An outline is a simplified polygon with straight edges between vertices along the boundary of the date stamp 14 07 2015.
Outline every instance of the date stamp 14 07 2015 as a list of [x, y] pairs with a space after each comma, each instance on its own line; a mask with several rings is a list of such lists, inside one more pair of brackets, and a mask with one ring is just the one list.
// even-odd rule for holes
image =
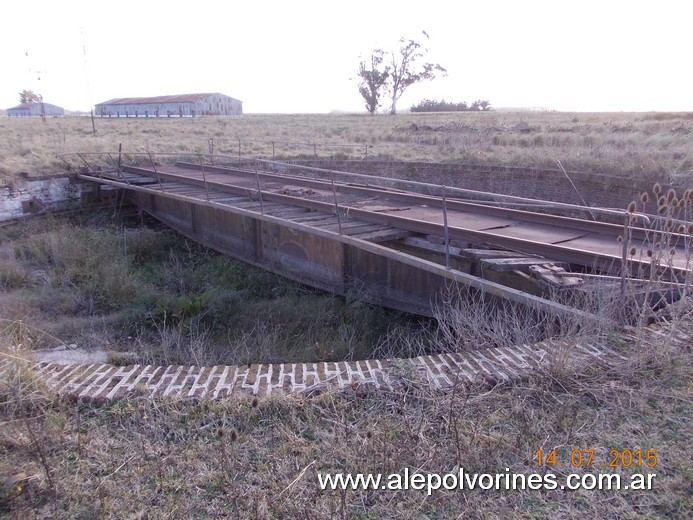
[[609, 449], [607, 456], [595, 455], [596, 449], [575, 449], [567, 453], [560, 453], [554, 449], [548, 451], [538, 450], [534, 451], [534, 458], [538, 467], [550, 466], [551, 467], [594, 468], [602, 469], [607, 468], [641, 468], [646, 467], [653, 468], [657, 467], [657, 455], [655, 449], [644, 450], [640, 449]]

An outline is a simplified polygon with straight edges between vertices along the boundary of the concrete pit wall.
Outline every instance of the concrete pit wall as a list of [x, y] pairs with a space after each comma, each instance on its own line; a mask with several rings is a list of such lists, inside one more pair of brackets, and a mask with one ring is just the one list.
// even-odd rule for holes
[[96, 190], [96, 186], [90, 183], [75, 182], [66, 176], [61, 177], [41, 178], [36, 179], [26, 178], [7, 180], [0, 187], [0, 222], [20, 219], [52, 211], [79, 208], [82, 202], [82, 198], [89, 198]]

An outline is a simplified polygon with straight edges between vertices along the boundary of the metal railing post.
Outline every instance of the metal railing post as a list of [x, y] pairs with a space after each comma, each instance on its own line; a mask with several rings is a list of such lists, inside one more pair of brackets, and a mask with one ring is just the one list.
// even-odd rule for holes
[[85, 163], [87, 167], [91, 172], [96, 174], [101, 180], [102, 178], [101, 173], [91, 166], [84, 158], [81, 153], [77, 153], [77, 156]]
[[107, 154], [108, 156], [112, 163], [113, 162], [117, 169], [119, 174], [126, 182], [129, 186], [132, 186], [130, 182], [124, 174], [119, 164], [115, 161], [110, 152]]
[[151, 163], [155, 173], [160, 186], [160, 191], [164, 192], [163, 184], [162, 182], [154, 160], [150, 151], [147, 151]]
[[342, 235], [342, 231], [341, 216], [340, 217], [338, 202], [336, 193], [336, 189], [334, 179], [334, 172], [330, 170], [331, 178], [331, 182], [334, 200], [336, 216], [337, 216], [338, 224], [339, 234]]
[[442, 196], [443, 221], [444, 225], [444, 237], [445, 247], [446, 269], [449, 270], [451, 269], [450, 262], [449, 237], [448, 221], [446, 200], [445, 191], [445, 186], [441, 186]]
[[[589, 207], [570, 177], [560, 161], [556, 161], [565, 176], [571, 185], [573, 189], [577, 194], [584, 207], [589, 208]], [[591, 215], [592, 219], [596, 221], [596, 218], [592, 212], [587, 208], [587, 212]]]
[[199, 161], [204, 185], [206, 194], [207, 201], [211, 200], [210, 199], [209, 191], [208, 186], [206, 179], [205, 171], [203, 161], [202, 155], [199, 155]]
[[[69, 171], [72, 169], [72, 165], [64, 158], [62, 154], [57, 155], [55, 156], [60, 159], [63, 163], [65, 163], [67, 167], [67, 171]], [[1, 182], [0, 180], [0, 185], [5, 185]]]
[[255, 171], [257, 187], [259, 198], [261, 210], [261, 212], [264, 216], [264, 206], [262, 194], [259, 177], [258, 166], [258, 162], [256, 158], [255, 163]]

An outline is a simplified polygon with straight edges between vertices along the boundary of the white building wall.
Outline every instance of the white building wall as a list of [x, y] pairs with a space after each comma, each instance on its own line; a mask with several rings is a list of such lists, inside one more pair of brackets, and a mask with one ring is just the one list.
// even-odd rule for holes
[[221, 94], [214, 94], [204, 98], [190, 102], [154, 103], [104, 104], [97, 105], [95, 114], [99, 117], [192, 117], [207, 115], [242, 115], [242, 101]]

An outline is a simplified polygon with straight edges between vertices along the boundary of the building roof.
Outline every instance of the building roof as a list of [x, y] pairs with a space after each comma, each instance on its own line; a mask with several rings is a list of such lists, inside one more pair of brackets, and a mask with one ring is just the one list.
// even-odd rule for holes
[[28, 109], [38, 104], [39, 103], [21, 103], [21, 104], [11, 108], [6, 109], [8, 110], [13, 110]]
[[198, 93], [196, 94], [190, 94], [172, 95], [148, 97], [115, 98], [98, 104], [95, 106], [104, 105], [123, 105], [138, 104], [161, 103], [177, 103], [194, 102], [208, 97], [214, 95], [224, 95], [217, 93]]
[[32, 107], [39, 106], [42, 104], [45, 106], [60, 108], [62, 108], [45, 102], [30, 102], [26, 103], [22, 103], [14, 107], [12, 107], [5, 110], [28, 110], [32, 108]]

